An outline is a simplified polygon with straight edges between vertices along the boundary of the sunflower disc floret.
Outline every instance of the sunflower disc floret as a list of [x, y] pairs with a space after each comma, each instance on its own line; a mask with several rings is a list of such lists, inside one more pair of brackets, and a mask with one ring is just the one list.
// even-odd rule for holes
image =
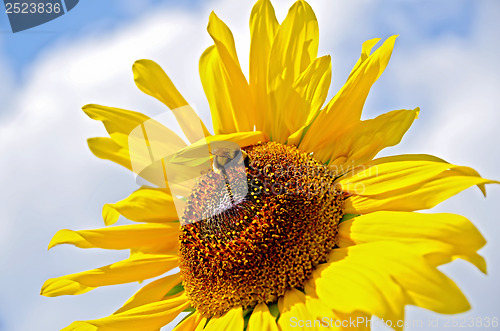
[[301, 287], [311, 274], [316, 265], [325, 261], [327, 255], [336, 245], [335, 239], [339, 222], [343, 215], [342, 204], [344, 197], [333, 185], [334, 177], [323, 164], [294, 147], [271, 142], [245, 148], [249, 161], [246, 167], [247, 175], [248, 194], [230, 207], [207, 219], [195, 222], [207, 208], [218, 208], [227, 201], [224, 187], [219, 185], [222, 174], [211, 172], [199, 181], [187, 205], [181, 234], [180, 265], [184, 286], [194, 307], [206, 316], [221, 315], [234, 306], [250, 307], [262, 302], [273, 302], [291, 288]]

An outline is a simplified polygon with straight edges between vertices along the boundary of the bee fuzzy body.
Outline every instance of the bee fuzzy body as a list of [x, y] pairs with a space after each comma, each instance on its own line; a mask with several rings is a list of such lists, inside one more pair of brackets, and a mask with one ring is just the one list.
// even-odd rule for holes
[[214, 156], [212, 164], [213, 172], [224, 175], [226, 167], [230, 167], [232, 163], [236, 163], [233, 165], [241, 164], [242, 162], [246, 165], [248, 161], [248, 154], [244, 150], [238, 149], [218, 148], [213, 150], [211, 154]]

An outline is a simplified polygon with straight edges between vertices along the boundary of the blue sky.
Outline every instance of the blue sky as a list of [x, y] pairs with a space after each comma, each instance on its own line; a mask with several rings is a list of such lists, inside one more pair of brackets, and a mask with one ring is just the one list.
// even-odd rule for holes
[[[12, 34], [5, 15], [0, 13], [0, 134], [0, 202], [0, 265], [7, 266], [0, 274], [0, 330], [17, 331], [33, 330], [50, 331], [62, 328], [74, 320], [96, 318], [110, 314], [138, 288], [137, 283], [99, 289], [77, 297], [45, 298], [37, 295], [45, 279], [105, 265], [124, 257], [125, 252], [106, 252], [59, 247], [47, 252], [46, 247], [52, 235], [61, 228], [80, 229], [102, 227], [101, 209], [103, 204], [120, 200], [136, 189], [135, 178], [121, 167], [96, 158], [87, 149], [86, 138], [105, 134], [100, 124], [88, 119], [79, 109], [86, 103], [97, 103], [141, 111], [150, 114], [164, 112], [164, 107], [135, 88], [130, 67], [139, 58], [150, 58], [162, 65], [179, 89], [200, 114], [205, 123], [209, 123], [209, 111], [198, 76], [197, 64], [200, 54], [211, 43], [205, 29], [212, 9], [233, 29], [243, 69], [248, 65], [248, 19], [252, 2], [231, 0], [191, 1], [82, 0], [72, 11], [53, 21], [28, 31]], [[385, 154], [412, 153], [434, 154], [457, 164], [472, 166], [487, 178], [499, 179], [500, 113], [496, 96], [500, 88], [499, 40], [500, 36], [500, 1], [448, 0], [440, 1], [310, 0], [320, 23], [320, 54], [331, 54], [333, 61], [332, 93], [341, 86], [358, 57], [362, 42], [367, 39], [400, 34], [389, 67], [373, 88], [365, 106], [364, 117], [372, 117], [393, 109], [422, 107], [420, 116], [400, 146], [388, 150]], [[500, 231], [495, 218], [500, 190], [490, 186], [488, 199], [482, 199], [476, 190], [471, 189], [439, 206], [435, 212], [454, 212], [465, 215], [476, 224], [490, 242], [483, 252], [490, 265], [489, 276], [485, 277], [464, 262], [457, 261], [443, 268], [464, 290], [474, 307], [467, 317], [500, 315], [500, 266], [498, 258]], [[278, 19], [282, 20], [292, 1], [275, 0]], [[427, 319], [438, 317], [430, 312], [409, 308], [409, 317]]]
[[12, 34], [6, 14], [2, 13], [0, 17], [1, 48], [17, 81], [22, 80], [22, 74], [36, 58], [40, 53], [50, 48], [56, 43], [81, 37], [87, 33], [103, 33], [112, 29], [116, 29], [139, 16], [160, 6], [188, 8], [195, 11], [199, 0], [178, 1], [172, 0], [125, 1], [121, 0], [83, 0], [73, 10], [56, 19], [31, 29]]

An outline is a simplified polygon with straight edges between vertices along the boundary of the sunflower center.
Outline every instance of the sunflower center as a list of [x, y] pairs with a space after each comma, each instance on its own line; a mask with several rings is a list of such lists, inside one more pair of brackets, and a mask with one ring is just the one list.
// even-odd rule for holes
[[210, 172], [202, 177], [193, 191], [186, 206], [180, 238], [180, 266], [184, 287], [193, 307], [206, 316], [220, 315], [236, 306], [250, 307], [262, 302], [273, 302], [287, 290], [296, 287], [300, 288], [310, 276], [315, 266], [325, 261], [328, 254], [335, 246], [338, 224], [343, 215], [343, 194], [334, 187], [334, 177], [323, 164], [292, 146], [271, 142], [243, 148], [248, 156], [245, 162], [246, 178], [240, 187], [232, 187], [227, 183], [237, 183], [238, 172], [230, 169], [222, 173]]

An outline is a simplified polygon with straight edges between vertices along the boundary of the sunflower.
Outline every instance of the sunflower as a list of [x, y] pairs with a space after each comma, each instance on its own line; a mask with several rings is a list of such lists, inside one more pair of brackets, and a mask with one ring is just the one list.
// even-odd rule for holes
[[280, 25], [269, 0], [258, 0], [250, 16], [251, 42], [249, 80], [241, 71], [231, 30], [212, 12], [207, 30], [215, 43], [202, 54], [199, 65], [202, 84], [210, 106], [215, 134], [211, 134], [159, 65], [149, 60], [139, 60], [133, 65], [134, 79], [140, 90], [170, 107], [190, 145], [162, 124], [138, 112], [90, 104], [82, 109], [92, 119], [102, 121], [111, 138], [89, 138], [88, 144], [95, 156], [118, 163], [149, 181], [151, 185], [141, 187], [124, 200], [103, 206], [104, 223], [112, 226], [121, 216], [137, 223], [92, 230], [60, 230], [48, 245], [71, 244], [81, 248], [130, 249], [130, 258], [103, 267], [47, 280], [42, 288], [42, 296], [78, 295], [102, 286], [151, 280], [110, 317], [75, 322], [63, 330], [157, 330], [180, 316], [185, 316], [174, 330], [284, 330], [300, 328], [370, 329], [370, 318], [376, 315], [397, 331], [403, 327], [405, 305], [414, 305], [447, 315], [467, 311], [470, 305], [456, 284], [436, 268], [460, 257], [486, 273], [486, 262], [477, 252], [486, 242], [471, 222], [460, 215], [414, 212], [430, 208], [469, 187], [477, 185], [484, 193], [484, 185], [497, 182], [483, 178], [472, 168], [454, 165], [434, 156], [419, 154], [374, 158], [383, 149], [397, 144], [416, 118], [420, 109], [392, 111], [369, 120], [359, 119], [368, 92], [387, 65], [397, 36], [390, 37], [374, 51], [379, 38], [364, 42], [361, 55], [341, 90], [325, 104], [331, 79], [331, 57], [317, 57], [319, 33], [315, 14], [305, 1], [296, 1]]

